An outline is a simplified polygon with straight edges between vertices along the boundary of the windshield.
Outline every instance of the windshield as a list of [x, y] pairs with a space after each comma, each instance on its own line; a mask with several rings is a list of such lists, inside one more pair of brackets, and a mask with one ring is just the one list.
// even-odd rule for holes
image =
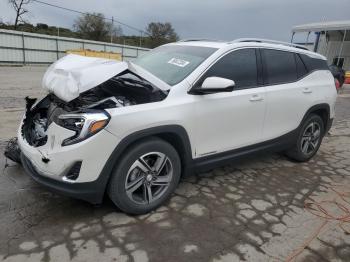
[[147, 53], [133, 62], [140, 66], [159, 78], [170, 85], [174, 85], [182, 81], [186, 77], [195, 69], [206, 59], [213, 53], [217, 50], [216, 48], [192, 46], [170, 45], [168, 46], [162, 46], [155, 49]]

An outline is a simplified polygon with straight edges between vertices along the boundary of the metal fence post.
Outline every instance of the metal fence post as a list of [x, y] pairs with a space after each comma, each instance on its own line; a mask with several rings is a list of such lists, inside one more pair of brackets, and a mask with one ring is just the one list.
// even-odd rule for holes
[[56, 53], [57, 61], [59, 58], [59, 49], [58, 42], [58, 38], [56, 38]]
[[124, 46], [122, 46], [122, 61], [124, 61]]
[[312, 32], [308, 32], [306, 40], [306, 45], [308, 45], [310, 33]]
[[22, 31], [22, 47], [23, 61], [23, 65], [27, 64], [26, 63], [25, 54], [25, 46], [24, 35]]
[[328, 52], [328, 46], [327, 35], [327, 31], [325, 31], [325, 38], [324, 36], [325, 42], [325, 52], [324, 53], [327, 58]]
[[[317, 52], [319, 43], [320, 37], [321, 32], [316, 32], [316, 39], [314, 45], [314, 50], [312, 51]], [[309, 33], [310, 35], [310, 32]]]
[[340, 56], [342, 55], [343, 47], [347, 32], [347, 30], [344, 30], [344, 33], [340, 49], [338, 56], [337, 66], [339, 67], [340, 61]]
[[292, 32], [292, 34], [290, 42], [293, 43], [295, 32]]

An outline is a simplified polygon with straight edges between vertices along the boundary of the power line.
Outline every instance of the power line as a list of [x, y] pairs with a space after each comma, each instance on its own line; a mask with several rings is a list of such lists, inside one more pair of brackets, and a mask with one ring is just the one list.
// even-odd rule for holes
[[[48, 3], [43, 1], [37, 0], [31, 0], [34, 2], [49, 6], [68, 11], [78, 13], [80, 14], [93, 16], [98, 17], [97, 15], [92, 14], [85, 12], [80, 11], [64, 7]], [[105, 21], [106, 20], [112, 21], [112, 23], [116, 22], [117, 23], [133, 30], [137, 31], [142, 34], [143, 33], [147, 35], [149, 35], [148, 33], [143, 30], [140, 29], [122, 22], [113, 18], [112, 19], [104, 17]]]

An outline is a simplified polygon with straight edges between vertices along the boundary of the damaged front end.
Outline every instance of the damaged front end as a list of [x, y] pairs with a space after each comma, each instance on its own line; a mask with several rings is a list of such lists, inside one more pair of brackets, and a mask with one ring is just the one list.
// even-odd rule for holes
[[[106, 109], [125, 107], [154, 102], [158, 102], [166, 98], [170, 89], [168, 85], [141, 68], [130, 63], [113, 61], [104, 59], [83, 57], [74, 55], [67, 55], [50, 66], [43, 77], [43, 87], [50, 93], [40, 101], [36, 103], [36, 99], [26, 98], [26, 111], [18, 134], [23, 141], [42, 155], [42, 162], [49, 161], [48, 156], [52, 150], [57, 151], [56, 145], [65, 146], [76, 144], [94, 135], [106, 127], [111, 117]], [[13, 160], [19, 160], [20, 149], [14, 139], [6, 154]]]
[[50, 94], [34, 106], [34, 100], [27, 98], [27, 108], [22, 127], [21, 132], [27, 143], [34, 147], [44, 146], [47, 141], [47, 131], [49, 126], [53, 122], [60, 126], [70, 130], [74, 132], [72, 136], [62, 141], [62, 146], [74, 144], [79, 142], [95, 134], [104, 128], [108, 124], [110, 117], [105, 109], [124, 107], [153, 102], [162, 101], [168, 93], [157, 88], [147, 81], [127, 70], [126, 71], [85, 92], [81, 93], [78, 97], [68, 102], [63, 101], [54, 94]]

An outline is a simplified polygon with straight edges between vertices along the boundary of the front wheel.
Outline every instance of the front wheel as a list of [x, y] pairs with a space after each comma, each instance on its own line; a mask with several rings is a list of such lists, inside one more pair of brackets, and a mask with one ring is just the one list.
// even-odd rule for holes
[[324, 125], [323, 121], [320, 116], [315, 114], [311, 114], [306, 120], [302, 126], [299, 133], [296, 143], [293, 148], [292, 148], [286, 152], [287, 156], [294, 160], [301, 162], [305, 162], [311, 159], [317, 152], [321, 144], [323, 138], [324, 132]]
[[142, 214], [147, 213], [164, 203], [171, 195], [175, 189], [179, 181], [181, 173], [181, 165], [180, 158], [176, 150], [168, 142], [155, 138], [150, 138], [149, 140], [145, 140], [131, 147], [122, 158], [112, 174], [112, 177], [109, 184], [108, 194], [112, 201], [123, 211], [130, 214]]

